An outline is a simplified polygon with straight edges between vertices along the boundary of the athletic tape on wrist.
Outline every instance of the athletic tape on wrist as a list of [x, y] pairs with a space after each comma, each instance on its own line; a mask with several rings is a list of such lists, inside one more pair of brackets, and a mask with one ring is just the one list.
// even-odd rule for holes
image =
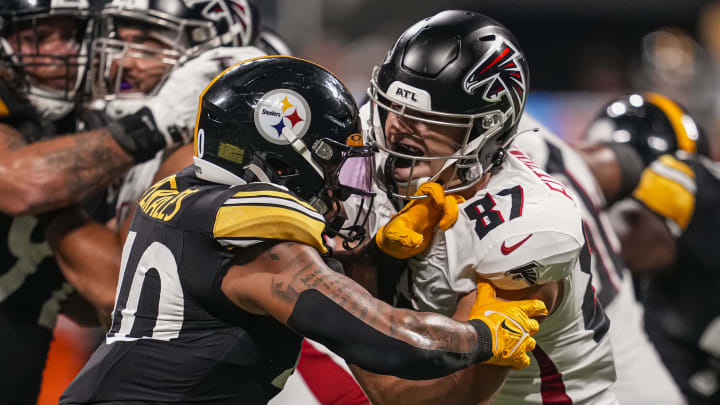
[[108, 125], [107, 129], [110, 134], [126, 152], [132, 156], [137, 164], [148, 160], [154, 157], [157, 152], [165, 148], [167, 143], [163, 134], [159, 131], [153, 118], [152, 113], [148, 108], [144, 107], [137, 112], [128, 116], [122, 118]]

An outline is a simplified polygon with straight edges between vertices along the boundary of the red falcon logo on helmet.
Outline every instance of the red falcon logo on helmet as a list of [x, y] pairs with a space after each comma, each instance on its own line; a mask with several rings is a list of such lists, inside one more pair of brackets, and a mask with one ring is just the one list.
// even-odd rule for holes
[[463, 87], [468, 94], [475, 94], [477, 88], [485, 88], [482, 97], [489, 102], [498, 102], [503, 97], [509, 97], [514, 110], [510, 112], [513, 116], [513, 122], [520, 118], [518, 113], [523, 105], [526, 93], [526, 79], [520, 65], [520, 60], [524, 56], [507, 40], [499, 35], [495, 35], [495, 43], [491, 50], [484, 55], [482, 59], [471, 68], [464, 78]]
[[218, 22], [223, 21], [227, 24], [231, 33], [238, 36], [240, 41], [238, 45], [248, 44], [252, 35], [252, 23], [251, 10], [246, 0], [185, 0], [186, 5], [192, 8], [199, 4], [204, 5], [201, 13], [204, 17], [212, 21]]

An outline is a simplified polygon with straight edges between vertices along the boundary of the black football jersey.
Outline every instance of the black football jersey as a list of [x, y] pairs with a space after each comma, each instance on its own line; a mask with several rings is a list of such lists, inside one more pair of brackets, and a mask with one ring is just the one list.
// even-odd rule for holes
[[705, 158], [679, 152], [674, 155], [665, 155], [653, 163], [643, 174], [633, 197], [662, 218], [677, 240], [677, 251], [676, 262], [672, 270], [647, 280], [643, 293], [646, 310], [645, 320], [648, 333], [669, 369], [692, 403], [720, 404], [720, 348], [717, 344], [720, 340], [720, 295], [716, 292], [720, 287], [720, 251], [718, 247], [720, 224], [720, 164], [712, 162]]
[[238, 308], [221, 292], [221, 282], [238, 249], [269, 241], [288, 240], [313, 246], [321, 253], [327, 252], [322, 235], [325, 225], [323, 217], [308, 204], [281, 187], [265, 183], [254, 183], [232, 187], [207, 182], [196, 177], [192, 166], [155, 184], [140, 198], [123, 251], [120, 278], [111, 328], [102, 344], [63, 395], [61, 404], [127, 401], [140, 403], [264, 404], [280, 390], [296, 365], [302, 338], [271, 317], [254, 315]]
[[[54, 326], [63, 301], [73, 292], [73, 288], [66, 282], [52, 256], [51, 250], [45, 239], [46, 217], [24, 216], [13, 217], [0, 213], [0, 233], [5, 241], [0, 244], [0, 360], [0, 384], [3, 403], [31, 404], [35, 402], [40, 390], [40, 385]], [[38, 131], [26, 131], [23, 125], [6, 117], [0, 117], [0, 121], [17, 128], [28, 144], [39, 139]], [[53, 132], [61, 123], [52, 124]]]

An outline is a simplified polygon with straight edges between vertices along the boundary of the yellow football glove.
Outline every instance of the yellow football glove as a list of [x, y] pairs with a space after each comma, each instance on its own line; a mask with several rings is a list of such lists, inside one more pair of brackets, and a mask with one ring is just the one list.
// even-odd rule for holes
[[458, 216], [458, 204], [465, 201], [463, 197], [456, 195], [445, 195], [445, 191], [439, 183], [427, 182], [421, 185], [416, 192], [416, 196], [426, 195], [426, 198], [412, 200], [386, 224], [380, 228], [376, 236], [376, 243], [383, 252], [398, 259], [405, 259], [423, 252], [430, 244], [436, 225], [444, 231], [451, 227], [456, 221]]
[[492, 338], [492, 348], [493, 356], [482, 363], [503, 366], [511, 366], [515, 369], [521, 369], [530, 365], [530, 358], [526, 352], [534, 349], [536, 345], [535, 339], [530, 337], [539, 331], [539, 322], [530, 318], [548, 314], [545, 304], [541, 300], [504, 301], [496, 298], [493, 286], [485, 280], [478, 283], [477, 292], [477, 297], [470, 314], [470, 319], [477, 319], [482, 321], [489, 327]]

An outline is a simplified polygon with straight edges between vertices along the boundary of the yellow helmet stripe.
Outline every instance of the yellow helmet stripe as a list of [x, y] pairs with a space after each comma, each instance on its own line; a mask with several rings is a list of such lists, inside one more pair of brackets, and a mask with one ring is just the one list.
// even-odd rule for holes
[[655, 93], [646, 93], [645, 98], [650, 102], [655, 105], [663, 111], [669, 119], [674, 131], [679, 149], [691, 153], [696, 153], [696, 141], [690, 138], [685, 127], [682, 122], [682, 118], [685, 114], [680, 106], [666, 97]]
[[227, 68], [211, 81], [202, 92], [199, 98], [198, 111], [195, 125], [193, 142], [194, 146], [194, 156], [197, 157], [198, 153], [197, 137], [200, 117], [201, 115], [203, 99], [206, 93], [213, 85], [213, 84], [228, 72], [238, 66], [251, 61], [274, 57], [280, 57], [301, 60], [317, 66], [329, 72], [335, 76], [331, 71], [323, 66], [308, 60], [292, 56], [284, 55], [268, 55], [266, 56], [260, 56], [241, 61]]
[[264, 58], [267, 56], [261, 56], [241, 61], [229, 67], [223, 71], [210, 82], [202, 92], [199, 97], [198, 103], [198, 110], [194, 132], [194, 136], [193, 140], [194, 146], [194, 156], [198, 157], [198, 150], [197, 139], [200, 116], [201, 116], [202, 107], [203, 99], [206, 93], [213, 85], [213, 84], [228, 72], [234, 68], [240, 65], [245, 63], [257, 59]]
[[9, 109], [6, 104], [3, 100], [0, 100], [0, 117], [4, 117], [9, 116]]

